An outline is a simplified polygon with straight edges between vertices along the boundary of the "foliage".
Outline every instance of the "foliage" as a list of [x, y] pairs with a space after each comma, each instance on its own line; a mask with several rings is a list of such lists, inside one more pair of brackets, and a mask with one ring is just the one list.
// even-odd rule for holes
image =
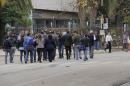
[[32, 25], [32, 22], [30, 18], [29, 20], [29, 18], [25, 16], [21, 18], [19, 22], [20, 25], [24, 27], [28, 27]]
[[122, 0], [124, 1], [120, 2], [120, 4], [118, 8], [117, 7], [117, 12], [121, 14], [119, 15], [126, 15], [130, 14], [130, 0]]
[[[25, 1], [23, 0], [8, 0], [8, 1], [1, 9], [1, 14], [0, 12], [1, 20], [3, 21], [0, 21], [4, 24], [8, 23], [12, 25], [13, 26], [23, 24], [21, 25], [25, 26], [29, 24], [21, 23], [22, 21], [24, 22], [26, 22], [22, 20], [24, 19], [22, 18], [26, 16], [27, 18], [29, 16], [30, 12], [29, 8], [30, 9], [31, 9], [31, 5], [27, 4], [25, 4], [26, 5], [22, 7], [24, 8], [21, 7], [23, 3], [24, 4], [26, 2], [22, 3], [22, 1]], [[31, 21], [29, 20], [27, 20], [28, 18], [25, 20], [27, 21]], [[27, 1], [28, 1], [30, 0], [25, 0]], [[28, 7], [26, 6], [29, 5]], [[21, 1], [21, 5], [20, 4]], [[26, 25], [23, 25], [24, 24]]]
[[0, 0], [0, 8], [4, 6], [7, 0]]
[[115, 15], [116, 11], [116, 7], [117, 8], [119, 4], [118, 5], [118, 0], [108, 0], [108, 11], [107, 9], [108, 13], [109, 18], [110, 17], [114, 15]]
[[93, 16], [93, 19], [95, 15], [94, 14], [96, 13], [93, 13], [97, 11], [94, 9], [96, 9], [98, 5], [98, 1], [100, 0], [77, 0], [76, 4], [75, 5], [75, 6], [78, 10], [79, 12], [78, 13], [80, 21], [80, 27], [81, 29], [85, 29], [86, 27], [86, 18], [87, 20], [89, 16], [90, 17], [92, 18]]
[[130, 24], [130, 16], [126, 16], [125, 18], [124, 16], [124, 23]]

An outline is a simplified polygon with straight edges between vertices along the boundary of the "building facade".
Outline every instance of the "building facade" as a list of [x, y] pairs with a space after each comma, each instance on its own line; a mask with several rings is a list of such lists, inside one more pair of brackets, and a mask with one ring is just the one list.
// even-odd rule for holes
[[75, 2], [75, 0], [32, 0], [33, 9], [32, 12], [33, 28], [36, 29], [48, 29], [52, 28], [57, 29], [71, 29], [74, 28], [72, 29], [76, 28], [75, 29], [79, 27], [79, 24], [78, 15], [77, 11], [73, 5]]

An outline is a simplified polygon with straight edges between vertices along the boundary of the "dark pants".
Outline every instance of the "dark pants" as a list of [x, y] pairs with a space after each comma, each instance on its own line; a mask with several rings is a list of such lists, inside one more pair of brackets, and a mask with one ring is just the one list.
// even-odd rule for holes
[[123, 50], [126, 49], [128, 49], [128, 43], [123, 43]]
[[71, 55], [71, 46], [65, 46], [66, 54], [67, 60], [69, 60]]
[[10, 63], [12, 63], [11, 54], [11, 49], [6, 49], [5, 52], [5, 64], [7, 64], [8, 59], [7, 61], [8, 55], [9, 53], [10, 59]]
[[43, 50], [43, 60], [47, 60], [47, 51], [45, 47]]
[[23, 63], [23, 56], [25, 60], [26, 52], [24, 50], [20, 50], [20, 62]]
[[25, 50], [26, 52], [25, 63], [29, 62], [28, 61], [28, 57], [30, 53], [30, 62], [33, 63], [33, 49], [27, 49]]
[[52, 62], [53, 58], [54, 49], [49, 49], [48, 51], [47, 49], [47, 53], [49, 61], [50, 62]]
[[94, 46], [92, 45], [90, 46], [89, 47], [89, 55], [92, 60], [94, 56]]
[[53, 50], [53, 55], [52, 59], [55, 60], [56, 53], [56, 49]]
[[109, 53], [111, 53], [111, 49], [112, 45], [111, 47], [111, 42], [109, 41], [106, 48], [105, 47], [105, 51], [107, 49], [109, 49]]
[[41, 63], [42, 53], [44, 49], [42, 48], [37, 48], [38, 59], [39, 63], [40, 61]]
[[38, 49], [34, 48], [33, 57], [34, 55], [34, 62], [36, 62], [36, 54], [37, 50]]

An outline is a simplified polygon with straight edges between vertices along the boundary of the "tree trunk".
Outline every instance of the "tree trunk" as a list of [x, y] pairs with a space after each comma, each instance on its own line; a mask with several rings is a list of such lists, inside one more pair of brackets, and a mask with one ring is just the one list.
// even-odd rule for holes
[[3, 23], [0, 23], [0, 27], [1, 25], [0, 30], [0, 48], [2, 46], [4, 38], [5, 38], [5, 27]]
[[78, 14], [80, 21], [80, 28], [81, 30], [85, 30], [86, 28], [86, 18], [85, 9], [79, 8], [79, 13]]

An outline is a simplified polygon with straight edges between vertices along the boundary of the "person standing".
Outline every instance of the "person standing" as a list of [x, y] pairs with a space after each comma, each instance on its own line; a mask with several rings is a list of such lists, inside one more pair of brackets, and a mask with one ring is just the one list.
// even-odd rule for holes
[[48, 58], [50, 63], [51, 61], [52, 63], [53, 58], [53, 54], [55, 49], [56, 49], [56, 45], [54, 40], [51, 34], [47, 36], [49, 37], [45, 40], [45, 44], [44, 45], [46, 49]]
[[[20, 35], [20, 38], [18, 40], [18, 48], [20, 52], [20, 62], [23, 63], [23, 56], [24, 56], [24, 60], [25, 59], [25, 52], [23, 44], [24, 42], [24, 35]], [[24, 55], [23, 55], [23, 54], [24, 54]]]
[[74, 34], [73, 41], [74, 47], [73, 45], [74, 49], [73, 47], [74, 55], [74, 57], [77, 61], [80, 57], [80, 53], [79, 51], [80, 43], [80, 36], [76, 31]]
[[124, 32], [123, 35], [123, 50], [129, 51], [128, 50], [128, 44], [129, 36], [127, 32]]
[[[81, 47], [80, 52], [83, 51], [84, 53], [84, 59], [82, 60], [87, 61], [88, 60], [88, 56], [86, 55], [88, 55], [89, 45], [89, 38], [87, 34], [83, 36], [82, 37], [80, 40], [80, 42], [81, 46], [79, 47]], [[80, 56], [81, 58], [81, 55]]]
[[28, 57], [30, 53], [30, 62], [33, 63], [33, 52], [34, 48], [33, 43], [34, 45], [33, 37], [29, 34], [31, 33], [28, 33], [24, 40], [24, 47], [26, 54], [25, 59], [25, 63], [26, 65], [28, 61]]
[[11, 45], [12, 45], [11, 48], [11, 58], [12, 62], [11, 60], [12, 64], [14, 61], [13, 61], [15, 54], [16, 49], [17, 39], [15, 33], [12, 33], [10, 37]]
[[89, 37], [89, 53], [90, 59], [93, 59], [94, 55], [94, 36], [93, 31], [90, 31], [90, 33], [88, 37]]
[[33, 53], [33, 59], [35, 63], [36, 61], [37, 57], [36, 59], [37, 55], [37, 45], [36, 38], [37, 34], [35, 34], [33, 38], [33, 48], [34, 46]]
[[98, 50], [100, 49], [100, 37], [99, 33], [96, 33], [95, 36], [95, 44], [94, 42], [95, 46], [95, 49]]
[[63, 58], [64, 50], [64, 42], [62, 34], [59, 34], [58, 39], [58, 46], [59, 58]]
[[3, 50], [5, 53], [5, 64], [7, 64], [8, 59], [7, 61], [8, 55], [9, 53], [10, 57], [10, 63], [12, 63], [11, 53], [11, 49], [12, 45], [10, 40], [9, 37], [10, 36], [7, 36], [4, 41], [3, 44]]
[[[43, 52], [42, 56], [43, 54], [43, 61], [47, 61], [47, 51], [45, 47], [44, 48], [42, 54]], [[47, 37], [48, 35], [46, 31], [44, 33], [43, 31], [39, 34], [41, 34], [41, 36], [44, 41], [45, 44], [45, 40], [49, 37]]]
[[37, 50], [38, 58], [38, 62], [40, 62], [41, 64], [42, 60], [41, 62], [42, 54], [43, 50], [44, 52], [44, 40], [41, 35], [42, 34], [38, 34], [37, 41], [36, 40], [37, 44]]
[[69, 31], [67, 31], [67, 32], [64, 36], [64, 45], [65, 47], [67, 60], [69, 60], [71, 56], [71, 51], [72, 41], [72, 37]]
[[[55, 42], [55, 43], [57, 47], [58, 41], [58, 34], [57, 36], [56, 32], [52, 32], [52, 36]], [[53, 53], [53, 60], [55, 60], [56, 52], [56, 47]]]
[[109, 32], [106, 36], [105, 41], [106, 41], [106, 45], [105, 52], [107, 48], [108, 50], [109, 48], [109, 53], [111, 53], [112, 43], [113, 40], [111, 35], [110, 34]]

